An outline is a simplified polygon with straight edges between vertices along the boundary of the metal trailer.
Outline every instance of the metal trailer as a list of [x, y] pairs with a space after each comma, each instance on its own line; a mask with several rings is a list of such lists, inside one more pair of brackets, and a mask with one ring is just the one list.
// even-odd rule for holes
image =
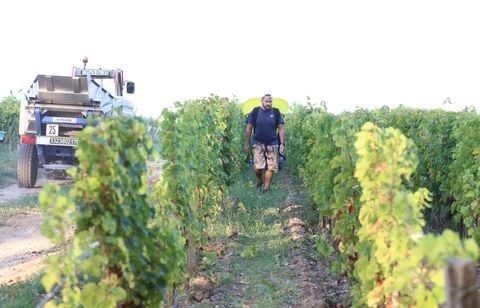
[[[133, 103], [123, 98], [123, 72], [119, 70], [95, 70], [74, 68], [72, 76], [38, 75], [21, 101], [19, 125], [20, 141], [17, 165], [17, 178], [19, 187], [34, 188], [39, 168], [50, 170], [55, 178], [66, 178], [65, 170], [78, 164], [75, 154], [75, 147], [78, 133], [87, 125], [87, 118], [91, 116], [113, 116], [118, 114], [133, 115]], [[108, 78], [115, 79], [116, 96], [112, 95], [93, 79], [95, 78]], [[133, 93], [135, 85], [131, 82], [127, 82], [127, 93]]]

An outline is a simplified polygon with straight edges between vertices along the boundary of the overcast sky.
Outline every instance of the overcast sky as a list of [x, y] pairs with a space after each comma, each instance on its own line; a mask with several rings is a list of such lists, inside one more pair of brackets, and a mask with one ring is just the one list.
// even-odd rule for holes
[[82, 56], [89, 56], [89, 68], [122, 68], [126, 78], [136, 82], [136, 94], [132, 97], [140, 114], [155, 116], [174, 102], [203, 97], [213, 93], [242, 101], [268, 93], [291, 102], [305, 102], [308, 95], [313, 102], [326, 101], [329, 111], [336, 112], [362, 107], [396, 106], [403, 105], [426, 108], [444, 107], [444, 101], [448, 96], [453, 103], [446, 108], [457, 110], [470, 105], [480, 108], [480, 6], [473, 1], [368, 1], [278, 1], [245, 0], [239, 1], [218, 0], [164, 1], [64, 1], [50, 1], [5, 0], [0, 3], [0, 28], [2, 44], [0, 50], [0, 98], [27, 88], [38, 74], [70, 75], [72, 66], [81, 66]]

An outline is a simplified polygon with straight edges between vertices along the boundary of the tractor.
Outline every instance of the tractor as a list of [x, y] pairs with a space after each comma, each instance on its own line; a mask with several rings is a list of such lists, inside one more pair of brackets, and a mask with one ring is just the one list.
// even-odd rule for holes
[[[19, 187], [31, 188], [35, 186], [39, 168], [45, 169], [57, 179], [65, 179], [67, 169], [78, 165], [78, 161], [75, 156], [75, 149], [78, 133], [87, 126], [89, 117], [103, 117], [119, 115], [134, 116], [133, 103], [123, 97], [124, 86], [128, 94], [134, 94], [135, 83], [123, 80], [123, 71], [119, 69], [93, 69], [85, 68], [89, 58], [84, 57], [83, 62], [83, 68], [73, 67], [72, 76], [44, 75], [37, 75], [30, 87], [21, 99], [19, 125], [20, 140], [17, 164], [17, 179]], [[114, 81], [115, 95], [111, 94], [103, 86], [103, 82], [106, 78]]]

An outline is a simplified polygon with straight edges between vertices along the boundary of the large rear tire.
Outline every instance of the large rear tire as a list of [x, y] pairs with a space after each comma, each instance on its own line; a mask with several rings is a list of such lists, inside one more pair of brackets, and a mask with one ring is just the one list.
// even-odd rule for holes
[[34, 187], [37, 179], [38, 167], [38, 157], [37, 152], [36, 145], [28, 144], [20, 144], [19, 148], [19, 152], [17, 162], [17, 179], [19, 187], [31, 188]]

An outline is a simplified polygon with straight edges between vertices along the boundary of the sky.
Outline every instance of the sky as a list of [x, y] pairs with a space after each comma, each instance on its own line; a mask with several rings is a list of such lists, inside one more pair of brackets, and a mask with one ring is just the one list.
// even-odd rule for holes
[[136, 93], [128, 98], [134, 101], [138, 115], [157, 117], [164, 107], [171, 107], [173, 102], [200, 98], [214, 94], [242, 101], [268, 93], [292, 103], [325, 102], [329, 111], [336, 113], [357, 108], [394, 107], [401, 105], [422, 108], [443, 108], [449, 110], [460, 110], [468, 106], [480, 107], [480, 19], [478, 15], [480, 5], [472, 1], [413, 0], [393, 1], [384, 0], [290, 1], [245, 0], [239, 1], [223, 0], [129, 1], [5, 0], [0, 3], [0, 99], [12, 93], [19, 98], [39, 74], [70, 75], [73, 66], [82, 67], [82, 57], [89, 56], [88, 68], [123, 69], [126, 79], [136, 82]]

